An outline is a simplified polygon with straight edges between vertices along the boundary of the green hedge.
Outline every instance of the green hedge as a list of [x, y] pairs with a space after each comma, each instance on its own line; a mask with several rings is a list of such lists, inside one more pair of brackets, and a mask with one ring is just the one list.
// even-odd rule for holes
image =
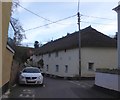
[[114, 69], [102, 68], [98, 68], [97, 67], [96, 72], [107, 73], [112, 74], [116, 74], [120, 75], [120, 69]]

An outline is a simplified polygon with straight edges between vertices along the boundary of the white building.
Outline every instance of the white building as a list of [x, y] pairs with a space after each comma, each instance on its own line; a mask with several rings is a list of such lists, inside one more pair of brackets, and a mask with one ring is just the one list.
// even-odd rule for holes
[[[50, 42], [44, 45], [36, 50], [35, 55], [33, 55], [33, 61], [36, 66], [37, 66], [37, 62], [41, 59], [43, 59], [44, 63], [44, 68], [43, 66], [44, 73], [58, 76], [63, 77], [74, 77], [79, 76], [79, 57], [78, 40], [79, 40], [78, 36], [78, 32], [74, 32], [76, 33], [68, 34], [66, 36]], [[116, 40], [105, 35], [92, 28], [91, 26], [81, 30], [81, 77], [94, 77], [95, 72], [96, 68], [116, 68], [117, 66], [117, 57]]]

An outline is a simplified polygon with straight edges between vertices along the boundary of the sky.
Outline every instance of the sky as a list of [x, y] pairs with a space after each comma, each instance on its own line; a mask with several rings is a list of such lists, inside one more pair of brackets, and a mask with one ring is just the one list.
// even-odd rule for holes
[[[71, 33], [70, 34], [76, 31], [78, 31], [78, 17], [72, 15], [76, 15], [78, 11], [78, 4], [77, 0], [75, 1], [72, 0], [68, 2], [67, 0], [62, 0], [59, 2], [55, 0], [49, 0], [49, 2], [46, 0], [44, 0], [44, 2], [40, 0], [38, 1], [33, 1], [29, 2], [25, 0], [21, 0], [19, 4], [23, 7], [18, 6], [17, 10], [15, 12], [12, 16], [15, 18], [19, 19], [19, 20], [25, 31], [25, 33], [22, 33], [26, 35], [26, 39], [23, 40], [22, 43], [25, 46], [31, 46], [33, 47], [35, 41], [39, 41], [39, 43], [44, 44], [52, 40], [55, 40], [62, 37], [67, 35], [67, 33]], [[102, 33], [112, 37], [116, 34], [117, 30], [117, 13], [113, 10], [112, 9], [116, 7], [118, 5], [118, 1], [120, 0], [105, 0], [102, 2], [94, 0], [80, 0], [79, 7], [79, 11], [81, 15], [80, 20], [81, 20], [80, 25], [80, 29], [83, 29], [91, 25], [92, 27]], [[71, 17], [69, 16], [74, 16], [72, 17], [62, 21], [57, 22], [59, 23], [54, 23], [49, 25], [45, 25], [68, 17]], [[39, 26], [43, 26], [35, 29], [33, 28], [37, 27]], [[10, 36], [13, 37], [12, 33], [8, 35]], [[26, 8], [28, 10], [23, 9], [22, 7]], [[28, 12], [30, 11], [34, 13], [32, 13]]]

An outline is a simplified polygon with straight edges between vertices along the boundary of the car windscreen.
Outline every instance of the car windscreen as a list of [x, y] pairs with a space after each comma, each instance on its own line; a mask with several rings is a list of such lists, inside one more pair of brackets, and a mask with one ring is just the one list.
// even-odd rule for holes
[[24, 68], [23, 73], [39, 73], [41, 72], [37, 69], [29, 68], [25, 69]]

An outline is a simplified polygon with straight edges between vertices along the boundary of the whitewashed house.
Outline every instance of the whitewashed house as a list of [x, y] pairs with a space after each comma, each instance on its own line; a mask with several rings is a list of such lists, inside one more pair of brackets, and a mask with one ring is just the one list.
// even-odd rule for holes
[[[44, 73], [52, 75], [54, 75], [62, 77], [74, 77], [79, 76], [79, 53], [78, 42], [79, 41], [78, 34], [79, 36], [78, 32], [75, 32], [71, 34], [67, 34], [67, 36], [63, 37], [53, 41], [49, 42], [36, 50], [36, 51], [32, 58], [34, 63], [37, 67], [37, 62], [41, 59], [43, 59], [44, 63], [44, 68], [43, 66]], [[80, 76], [83, 77], [94, 77], [96, 68], [116, 68], [117, 66], [117, 57], [116, 40], [105, 35], [99, 32], [90, 26], [86, 28], [81, 30], [81, 74]]]

